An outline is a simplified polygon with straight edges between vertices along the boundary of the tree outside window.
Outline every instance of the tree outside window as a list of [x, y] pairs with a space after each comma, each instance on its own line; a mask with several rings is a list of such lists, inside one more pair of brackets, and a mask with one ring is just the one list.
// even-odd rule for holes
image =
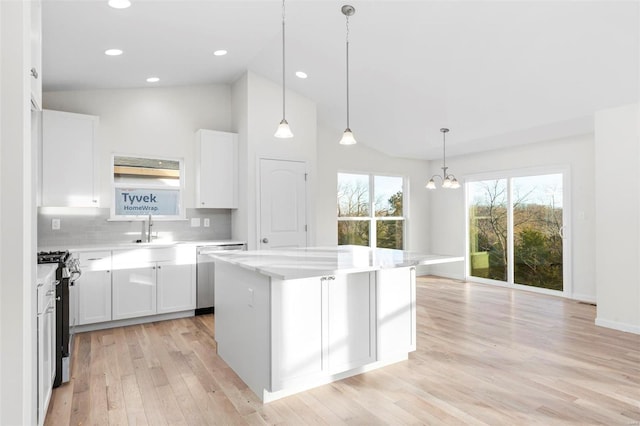
[[359, 174], [338, 173], [337, 204], [338, 228], [338, 245], [350, 244], [383, 248], [404, 249], [404, 228], [405, 224], [403, 195], [404, 189], [404, 181], [403, 177]]

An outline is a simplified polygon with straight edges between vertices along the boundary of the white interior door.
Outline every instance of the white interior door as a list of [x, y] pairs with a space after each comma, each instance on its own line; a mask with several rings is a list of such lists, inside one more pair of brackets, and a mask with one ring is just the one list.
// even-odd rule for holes
[[307, 247], [306, 207], [306, 166], [305, 162], [280, 160], [261, 159], [260, 164], [259, 225], [259, 245], [260, 249], [287, 247]]

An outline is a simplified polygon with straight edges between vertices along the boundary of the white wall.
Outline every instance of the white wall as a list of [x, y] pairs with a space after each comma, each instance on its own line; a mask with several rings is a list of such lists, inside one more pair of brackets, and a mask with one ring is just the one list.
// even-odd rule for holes
[[639, 136], [640, 110], [637, 104], [597, 112], [595, 119], [595, 151], [597, 160], [595, 169], [596, 215], [596, 280], [598, 300], [596, 324], [626, 331], [640, 333], [640, 144]]
[[[595, 201], [593, 191], [595, 181], [593, 176], [594, 162], [594, 148], [593, 135], [584, 135], [470, 155], [446, 159], [450, 174], [454, 173], [459, 180], [464, 180], [465, 176], [483, 173], [532, 168], [542, 168], [558, 166], [570, 166], [572, 217], [568, 225], [572, 236], [571, 246], [573, 263], [573, 281], [571, 297], [582, 300], [595, 301], [596, 297], [595, 274]], [[464, 190], [444, 190], [439, 188], [430, 192], [430, 202], [428, 214], [430, 224], [431, 252], [466, 253], [465, 240], [465, 209]], [[464, 263], [434, 266], [431, 270], [435, 274], [463, 279], [465, 275]], [[430, 162], [431, 169], [437, 174], [442, 159]]]
[[[337, 189], [337, 172], [359, 172], [366, 173], [395, 174], [406, 177], [409, 185], [408, 196], [408, 233], [405, 249], [425, 252], [429, 252], [429, 241], [428, 220], [425, 214], [428, 208], [428, 197], [424, 186], [428, 178], [427, 161], [393, 158], [365, 146], [361, 140], [357, 145], [345, 146], [338, 144], [342, 134], [328, 130], [324, 125], [318, 128], [318, 176], [317, 203], [317, 219], [316, 226], [318, 230], [317, 245], [337, 245], [337, 201], [336, 197]], [[357, 139], [357, 129], [353, 129], [356, 137]], [[443, 254], [456, 254], [454, 251]]]
[[0, 331], [0, 425], [27, 425], [35, 423], [36, 405], [36, 308], [35, 304], [36, 266], [35, 258], [36, 248], [35, 199], [33, 157], [31, 138], [30, 79], [28, 72], [31, 63], [30, 34], [30, 2], [0, 2], [0, 118]]
[[[316, 118], [316, 104], [308, 99], [292, 91], [286, 91], [286, 101], [287, 119], [295, 136], [290, 139], [280, 139], [273, 136], [282, 116], [282, 86], [249, 71], [233, 85], [233, 97], [234, 125], [239, 133], [240, 149], [240, 190], [239, 209], [233, 213], [233, 237], [246, 240], [250, 249], [258, 249], [258, 210], [259, 178], [258, 167], [260, 158], [280, 159], [305, 161], [309, 175], [307, 187], [308, 200], [307, 205], [307, 214], [309, 226], [315, 223], [316, 211], [316, 199], [314, 195], [317, 183], [316, 170], [316, 143], [317, 139]], [[314, 245], [316, 231], [312, 225], [309, 230], [309, 245]]]
[[195, 165], [194, 161], [195, 147], [195, 131], [199, 129], [207, 129], [231, 132], [231, 88], [226, 85], [197, 86], [155, 87], [136, 89], [47, 92], [43, 96], [44, 107], [48, 109], [86, 114], [99, 116], [96, 154], [99, 166], [101, 207], [111, 206], [111, 157], [112, 153], [179, 158], [185, 159], [186, 188], [185, 203], [186, 208], [195, 207]]

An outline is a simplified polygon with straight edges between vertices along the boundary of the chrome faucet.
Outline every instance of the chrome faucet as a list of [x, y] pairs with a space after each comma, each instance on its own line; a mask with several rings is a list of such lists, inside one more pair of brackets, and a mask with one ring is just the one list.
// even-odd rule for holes
[[153, 225], [152, 219], [152, 215], [150, 213], [148, 216], [147, 236], [147, 242], [151, 242], [152, 241], [151, 228]]

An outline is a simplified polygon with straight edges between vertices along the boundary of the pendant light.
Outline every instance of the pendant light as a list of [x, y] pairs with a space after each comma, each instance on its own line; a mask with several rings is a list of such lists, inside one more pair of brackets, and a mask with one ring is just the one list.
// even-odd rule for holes
[[434, 179], [436, 177], [441, 179], [443, 188], [451, 189], [455, 189], [460, 188], [460, 184], [454, 175], [447, 172], [448, 168], [446, 165], [446, 158], [445, 135], [449, 132], [449, 128], [441, 128], [440, 131], [443, 135], [443, 165], [441, 168], [443, 172], [442, 176], [437, 174], [432, 176], [425, 186], [428, 189], [436, 189], [436, 185]]
[[357, 143], [351, 130], [349, 124], [349, 17], [355, 14], [355, 10], [354, 6], [349, 5], [345, 5], [340, 9], [346, 18], [346, 86], [347, 126], [339, 143], [343, 145], [352, 145]]
[[283, 0], [282, 3], [282, 112], [283, 118], [279, 124], [274, 136], [278, 138], [292, 138], [293, 134], [290, 129], [289, 125], [285, 117], [285, 1]]

